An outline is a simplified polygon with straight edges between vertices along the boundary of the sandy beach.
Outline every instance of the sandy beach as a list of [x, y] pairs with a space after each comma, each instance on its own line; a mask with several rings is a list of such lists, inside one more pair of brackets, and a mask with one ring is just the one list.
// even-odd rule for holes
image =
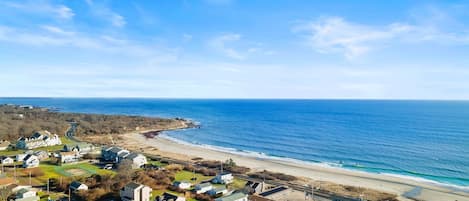
[[140, 134], [134, 133], [122, 135], [118, 140], [115, 140], [118, 145], [135, 150], [144, 150], [145, 153], [157, 154], [163, 156], [188, 161], [195, 157], [200, 157], [210, 160], [226, 160], [231, 158], [239, 165], [249, 167], [253, 171], [259, 171], [266, 170], [288, 174], [300, 177], [305, 177], [315, 180], [326, 181], [346, 185], [369, 188], [398, 195], [399, 200], [410, 200], [403, 197], [402, 195], [418, 186], [422, 188], [418, 196], [416, 196], [419, 200], [438, 201], [469, 201], [469, 193], [455, 190], [440, 186], [415, 180], [387, 175], [353, 171], [325, 166], [319, 164], [299, 163], [291, 162], [283, 160], [269, 159], [245, 155], [241, 155], [190, 144], [180, 143], [161, 136], [151, 139], [149, 139]]

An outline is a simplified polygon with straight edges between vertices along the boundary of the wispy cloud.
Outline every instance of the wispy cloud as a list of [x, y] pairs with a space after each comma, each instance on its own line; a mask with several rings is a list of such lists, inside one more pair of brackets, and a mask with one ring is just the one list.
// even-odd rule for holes
[[92, 51], [97, 51], [112, 54], [117, 54], [134, 57], [145, 58], [149, 61], [154, 62], [156, 61], [161, 62], [175, 59], [174, 52], [167, 48], [155, 46], [148, 44], [143, 44], [130, 40], [112, 37], [107, 35], [99, 35], [95, 36], [80, 32], [67, 31], [55, 26], [48, 25], [44, 25], [36, 30], [27, 30], [4, 26], [0, 26], [0, 43], [13, 43], [28, 46], [36, 46], [48, 48], [53, 47], [67, 47], [85, 49]]
[[334, 16], [330, 17], [320, 17], [313, 21], [304, 22], [292, 28], [293, 32], [298, 34], [305, 38], [308, 45], [316, 51], [320, 53], [336, 53], [343, 54], [346, 58], [351, 59], [364, 55], [375, 49], [381, 48], [385, 45], [397, 42], [406, 44], [431, 43], [450, 45], [465, 45], [469, 44], [469, 27], [462, 25], [457, 30], [446, 29], [445, 25], [451, 23], [455, 25], [457, 20], [449, 17], [448, 11], [443, 10], [435, 7], [430, 7], [411, 14], [411, 20], [402, 22], [395, 22], [383, 25], [373, 25], [361, 23], [351, 22], [341, 17]]
[[228, 44], [229, 43], [235, 42], [240, 40], [241, 39], [241, 35], [240, 34], [228, 33], [229, 34], [224, 34], [220, 36], [218, 36], [213, 39], [209, 43], [211, 47], [227, 56], [232, 58], [241, 60], [245, 58], [246, 57], [233, 48], [229, 47]]
[[26, 1], [21, 3], [14, 1], [7, 1], [5, 2], [0, 2], [0, 5], [13, 9], [23, 12], [33, 14], [43, 14], [50, 15], [53, 17], [61, 19], [71, 19], [75, 15], [74, 11], [70, 8], [64, 5], [60, 4], [54, 4], [48, 1]]
[[402, 34], [407, 33], [413, 29], [413, 27], [405, 24], [395, 23], [380, 27], [375, 27], [349, 22], [342, 18], [338, 17], [323, 17], [315, 21], [306, 23], [295, 27], [293, 31], [297, 33], [302, 33], [310, 46], [320, 53], [343, 53], [347, 58], [351, 58], [362, 55], [373, 49], [376, 43], [395, 38]]
[[116, 27], [124, 27], [127, 23], [126, 19], [121, 15], [113, 11], [110, 7], [106, 5], [101, 3], [97, 3], [91, 0], [86, 0], [86, 2], [94, 14], [95, 15], [110, 23], [112, 25]]

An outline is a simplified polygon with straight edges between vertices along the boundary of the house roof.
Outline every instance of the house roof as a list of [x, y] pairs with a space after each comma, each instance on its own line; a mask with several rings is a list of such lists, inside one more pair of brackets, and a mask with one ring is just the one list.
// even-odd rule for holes
[[23, 194], [29, 192], [29, 190], [25, 188], [20, 189], [18, 192], [17, 190], [17, 194]]
[[133, 182], [131, 182], [129, 183], [125, 186], [127, 188], [136, 189], [144, 185]]
[[201, 183], [197, 185], [198, 187], [202, 188], [212, 186], [212, 184], [207, 182], [203, 183]]
[[239, 192], [235, 193], [234, 193], [230, 195], [216, 199], [216, 201], [235, 201], [243, 198], [247, 196], [246, 194]]
[[131, 153], [126, 156], [127, 159], [131, 159], [131, 160], [140, 156], [144, 156], [138, 153]]
[[265, 196], [263, 197], [269, 196], [273, 194], [275, 194], [283, 191], [289, 189], [285, 186], [281, 186], [274, 188], [268, 191], [263, 192], [258, 195], [263, 196]]
[[70, 188], [74, 189], [78, 189], [81, 185], [85, 185], [86, 184], [81, 184], [83, 183], [77, 181], [73, 181], [70, 185]]
[[217, 192], [219, 192], [227, 190], [228, 189], [224, 186], [222, 186], [212, 189], [212, 191]]
[[111, 147], [108, 151], [115, 153], [117, 153], [121, 151], [128, 151], [123, 149], [122, 148], [116, 147]]
[[8, 158], [13, 159], [11, 157], [5, 156], [0, 156], [0, 160], [3, 160]]
[[27, 154], [29, 155], [25, 155], [27, 156], [22, 160], [26, 161], [30, 159], [31, 158], [36, 157], [37, 159], [37, 156], [31, 154]]

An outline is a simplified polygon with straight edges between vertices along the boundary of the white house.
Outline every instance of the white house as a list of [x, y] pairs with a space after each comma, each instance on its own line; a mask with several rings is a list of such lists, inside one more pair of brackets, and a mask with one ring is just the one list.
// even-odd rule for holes
[[151, 194], [152, 190], [150, 187], [140, 184], [133, 182], [132, 182], [123, 187], [120, 192], [120, 196], [122, 201], [150, 201]]
[[223, 172], [225, 173], [221, 173], [216, 176], [213, 180], [214, 183], [225, 184], [227, 184], [232, 183], [234, 178], [233, 178], [232, 174], [228, 172]]
[[200, 194], [205, 193], [213, 188], [212, 184], [211, 184], [207, 182], [205, 183], [201, 183], [196, 185], [195, 188], [196, 194]]
[[58, 157], [61, 164], [76, 162], [80, 159], [81, 155], [78, 153], [74, 151], [70, 151], [72, 152], [60, 152]]
[[123, 155], [124, 160], [130, 160], [132, 163], [132, 168], [135, 169], [140, 168], [147, 163], [147, 160], [145, 156], [141, 154], [135, 153], [129, 153], [128, 155], [124, 156]]
[[16, 196], [15, 201], [39, 201], [40, 198], [36, 195], [36, 192], [28, 190], [23, 188], [24, 189], [19, 190], [16, 194]]
[[46, 131], [39, 131], [34, 133], [31, 137], [22, 137], [18, 139], [16, 146], [19, 149], [32, 149], [40, 147], [44, 147], [58, 145], [62, 144], [60, 137], [56, 134], [51, 134], [50, 132]]
[[190, 182], [186, 181], [175, 181], [173, 184], [173, 186], [177, 187], [181, 189], [188, 189], [193, 185]]
[[10, 142], [5, 140], [1, 140], [0, 143], [0, 151], [5, 150], [7, 150], [10, 144]]
[[70, 189], [75, 192], [81, 191], [85, 191], [88, 190], [88, 186], [87, 185], [77, 181], [73, 181], [70, 185]]
[[30, 168], [37, 167], [39, 166], [39, 162], [40, 162], [37, 156], [30, 154], [29, 154], [24, 158], [23, 163], [23, 167], [26, 168]]
[[248, 195], [245, 194], [240, 192], [236, 192], [238, 193], [234, 193], [230, 195], [222, 197], [215, 199], [215, 201], [248, 201]]
[[0, 156], [0, 163], [3, 164], [10, 164], [14, 163], [14, 159], [10, 157], [4, 156]]
[[228, 193], [228, 191], [226, 187], [224, 186], [220, 186], [222, 187], [214, 188], [213, 188], [206, 193], [210, 195], [212, 196], [219, 195], [224, 195]]

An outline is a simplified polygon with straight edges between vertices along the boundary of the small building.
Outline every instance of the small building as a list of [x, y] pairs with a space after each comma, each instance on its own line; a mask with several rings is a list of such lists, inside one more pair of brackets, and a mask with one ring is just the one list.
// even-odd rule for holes
[[219, 186], [221, 187], [213, 188], [206, 193], [210, 195], [210, 196], [225, 195], [227, 192], [228, 194], [228, 191], [226, 187], [224, 186]]
[[230, 195], [222, 197], [215, 199], [215, 201], [248, 201], [248, 195], [245, 194], [241, 192], [236, 192], [238, 193], [234, 193]]
[[188, 181], [175, 181], [174, 183], [173, 181], [173, 186], [174, 186], [181, 189], [188, 189], [193, 185]]
[[198, 184], [195, 186], [195, 190], [196, 194], [200, 194], [205, 193], [213, 188], [212, 184], [211, 184], [207, 182], [206, 183], [202, 183]]
[[3, 164], [12, 164], [14, 163], [14, 159], [10, 157], [4, 156], [0, 156], [0, 163]]
[[16, 193], [16, 196], [15, 201], [39, 201], [39, 196], [37, 196], [35, 191], [32, 191], [24, 188], [20, 190]]
[[82, 156], [78, 153], [73, 151], [70, 152], [60, 152], [58, 157], [61, 165], [62, 164], [71, 163], [79, 161], [79, 160], [81, 157]]
[[124, 156], [125, 161], [126, 160], [130, 160], [132, 163], [132, 167], [133, 169], [137, 169], [143, 167], [147, 162], [147, 160], [145, 156], [141, 154], [137, 153], [129, 153], [128, 155]]
[[88, 186], [87, 185], [77, 181], [73, 181], [70, 185], [70, 189], [74, 191], [75, 192], [81, 191], [85, 191], [88, 190]]
[[10, 144], [10, 142], [5, 140], [1, 140], [0, 143], [0, 151], [7, 150], [9, 148]]
[[133, 182], [132, 182], [123, 187], [120, 192], [120, 196], [122, 201], [150, 201], [151, 194], [152, 190], [150, 187], [140, 184]]
[[232, 174], [228, 172], [223, 172], [225, 173], [221, 173], [216, 176], [213, 180], [214, 183], [225, 184], [227, 184], [232, 183], [234, 178], [233, 178]]
[[29, 154], [24, 158], [23, 163], [23, 168], [31, 168], [38, 167], [40, 162], [37, 156], [30, 154]]
[[179, 196], [166, 192], [161, 196], [157, 196], [155, 200], [158, 201], [186, 201], [186, 198], [181, 196]]
[[62, 144], [60, 137], [56, 134], [51, 134], [50, 132], [46, 131], [39, 131], [34, 133], [31, 137], [23, 137], [19, 138], [15, 146], [19, 149], [32, 149], [42, 147], [53, 146]]

